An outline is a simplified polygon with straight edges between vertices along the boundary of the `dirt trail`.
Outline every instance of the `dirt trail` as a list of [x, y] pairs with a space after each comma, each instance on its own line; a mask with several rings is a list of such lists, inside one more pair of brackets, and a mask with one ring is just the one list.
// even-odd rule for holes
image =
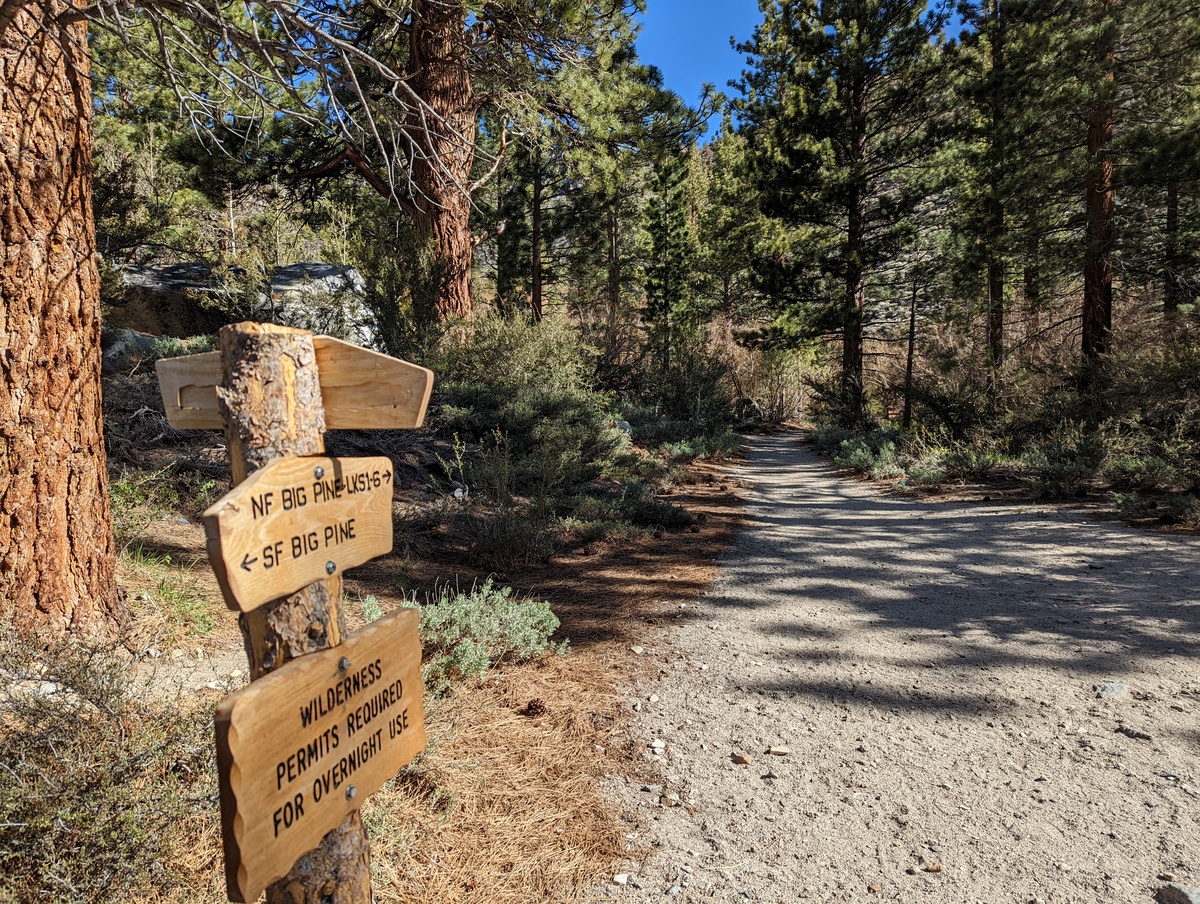
[[[1200, 539], [1148, 534], [1051, 506], [924, 502], [891, 497], [840, 476], [791, 436], [755, 439], [739, 476], [750, 485], [746, 527], [725, 559], [720, 577], [684, 626], [629, 654], [658, 661], [658, 676], [629, 691], [635, 739], [666, 785], [615, 780], [615, 792], [634, 825], [630, 846], [653, 851], [648, 860], [632, 862], [595, 897], [625, 901], [740, 901], [1069, 902], [1149, 901], [1167, 879], [1200, 886]], [[783, 757], [765, 753], [771, 745], [790, 749]], [[1119, 681], [1103, 700], [1096, 687]], [[747, 766], [733, 762], [735, 752], [753, 759]]]

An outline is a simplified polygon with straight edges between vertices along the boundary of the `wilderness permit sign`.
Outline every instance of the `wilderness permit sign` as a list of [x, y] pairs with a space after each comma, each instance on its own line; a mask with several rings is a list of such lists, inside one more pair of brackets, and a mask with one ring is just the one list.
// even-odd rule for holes
[[417, 610], [404, 608], [350, 636], [342, 645], [296, 659], [230, 696], [219, 705], [215, 717], [227, 889], [231, 901], [253, 902], [269, 883], [286, 876], [293, 864], [426, 746]]
[[338, 458], [309, 456], [281, 458], [256, 472], [203, 513], [209, 557], [228, 606], [245, 612], [391, 551], [393, 534], [392, 514], [393, 474], [389, 458]]

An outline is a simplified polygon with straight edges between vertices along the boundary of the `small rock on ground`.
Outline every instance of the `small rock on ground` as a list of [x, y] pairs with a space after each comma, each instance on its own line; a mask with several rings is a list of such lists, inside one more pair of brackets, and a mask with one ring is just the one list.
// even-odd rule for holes
[[1200, 889], [1186, 887], [1175, 883], [1171, 883], [1160, 888], [1156, 894], [1156, 900], [1161, 904], [1200, 904]]

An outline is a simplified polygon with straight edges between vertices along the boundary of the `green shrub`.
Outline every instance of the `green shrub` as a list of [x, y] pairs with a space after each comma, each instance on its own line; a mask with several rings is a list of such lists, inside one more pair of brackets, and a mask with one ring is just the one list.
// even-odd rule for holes
[[840, 467], [857, 471], [878, 480], [888, 479], [903, 476], [904, 472], [899, 463], [896, 445], [896, 434], [882, 429], [876, 429], [864, 434], [853, 434], [840, 442], [834, 455], [834, 461]]
[[1053, 433], [1036, 444], [1024, 456], [1025, 463], [1033, 475], [1027, 482], [1031, 490], [1038, 495], [1050, 498], [1065, 498], [1076, 495], [1081, 489], [1084, 482], [1094, 475], [1103, 457], [1103, 450], [1094, 433], [1082, 423], [1063, 422]]
[[475, 507], [464, 509], [454, 519], [452, 527], [455, 538], [466, 547], [466, 558], [471, 564], [484, 568], [504, 571], [519, 566], [545, 563], [557, 549], [557, 532], [551, 512], [539, 505], [505, 505], [490, 509]]
[[734, 423], [734, 402], [729, 382], [730, 364], [698, 340], [679, 342], [673, 349], [669, 364], [645, 375], [644, 389], [637, 396], [642, 403], [665, 421], [681, 425], [682, 429], [676, 436], [725, 432]]
[[506, 505], [515, 495], [549, 501], [601, 476], [605, 461], [627, 443], [623, 435], [612, 427], [611, 399], [588, 385], [586, 352], [569, 326], [548, 320], [536, 325], [523, 319], [481, 318], [447, 334], [439, 345], [434, 366], [439, 375], [434, 424], [441, 434], [480, 448], [469, 463], [459, 461], [463, 482], [474, 484], [493, 502]]
[[377, 598], [373, 595], [368, 595], [361, 599], [361, 604], [362, 616], [365, 623], [370, 623], [383, 617], [385, 613]]
[[586, 353], [570, 324], [560, 319], [546, 319], [537, 324], [524, 317], [478, 317], [448, 330], [437, 347], [430, 363], [444, 385], [458, 384], [482, 386], [524, 386], [558, 391], [588, 387], [590, 368]]
[[983, 480], [993, 475], [997, 469], [1013, 460], [999, 446], [984, 439], [971, 442], [956, 442], [945, 454], [942, 462], [946, 477], [973, 480]]
[[810, 432], [810, 439], [822, 453], [835, 456], [841, 449], [843, 442], [862, 435], [852, 428], [832, 423], [821, 422]]
[[505, 660], [526, 661], [547, 652], [566, 653], [568, 641], [555, 642], [550, 639], [559, 626], [559, 620], [553, 613], [548, 602], [515, 598], [511, 587], [496, 587], [489, 577], [481, 586], [474, 586], [466, 593], [443, 588], [435, 599], [421, 606], [420, 629], [426, 661], [423, 670], [427, 688], [433, 693], [443, 693], [453, 682], [483, 675], [488, 669]]
[[635, 482], [623, 488], [619, 503], [621, 519], [635, 526], [650, 528], [681, 528], [691, 526], [696, 519], [685, 509], [655, 495], [654, 490], [645, 483]]
[[217, 346], [215, 335], [202, 335], [183, 339], [168, 337], [159, 337], [155, 339], [151, 349], [151, 359], [155, 360], [185, 356], [204, 353], [215, 350]]
[[1166, 524], [1194, 524], [1200, 521], [1200, 502], [1194, 494], [1188, 494], [1150, 497], [1137, 492], [1128, 493], [1115, 492], [1109, 498], [1116, 510], [1122, 517], [1133, 519], [1156, 518]]
[[1181, 476], [1178, 470], [1169, 463], [1156, 455], [1150, 454], [1139, 455], [1126, 453], [1106, 456], [1101, 473], [1115, 487], [1140, 491], [1168, 489], [1180, 482]]
[[895, 444], [889, 440], [882, 442], [877, 449], [865, 438], [856, 438], [843, 442], [835, 461], [839, 466], [861, 472], [876, 480], [882, 480], [903, 476], [904, 472], [898, 463]]

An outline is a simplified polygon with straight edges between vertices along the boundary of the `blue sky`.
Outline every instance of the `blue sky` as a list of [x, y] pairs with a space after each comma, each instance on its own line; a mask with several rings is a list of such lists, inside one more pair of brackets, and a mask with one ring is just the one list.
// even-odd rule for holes
[[[703, 83], [707, 82], [729, 95], [736, 93], [727, 87], [728, 80], [739, 78], [744, 65], [744, 56], [730, 49], [729, 39], [732, 35], [740, 42], [747, 41], [761, 18], [757, 0], [647, 0], [647, 8], [637, 46], [641, 61], [656, 66], [662, 71], [666, 87], [676, 92], [690, 105], [698, 103]], [[956, 20], [948, 32], [956, 36], [960, 28]]]
[[698, 102], [703, 84], [707, 82], [730, 94], [725, 82], [739, 77], [743, 67], [743, 57], [730, 48], [729, 39], [732, 34], [741, 43], [749, 38], [754, 28], [761, 20], [757, 0], [647, 0], [647, 8], [637, 46], [641, 61], [656, 66], [662, 71], [666, 87], [676, 92], [688, 103], [694, 105]]

